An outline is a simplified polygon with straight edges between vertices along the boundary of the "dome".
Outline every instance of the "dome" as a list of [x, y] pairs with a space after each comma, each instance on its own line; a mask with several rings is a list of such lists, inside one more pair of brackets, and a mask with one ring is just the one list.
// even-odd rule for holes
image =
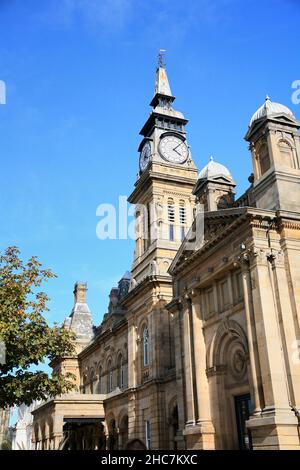
[[232, 177], [228, 169], [223, 165], [214, 161], [212, 156], [211, 158], [210, 156], [210, 160], [208, 163], [200, 172], [198, 176], [198, 179], [205, 179], [212, 178], [218, 175], [223, 175], [232, 178]]
[[126, 271], [121, 279], [122, 280], [131, 280], [131, 276], [132, 277], [130, 272], [128, 271]]
[[269, 96], [267, 96], [264, 103], [253, 115], [250, 121], [250, 126], [256, 121], [264, 117], [273, 115], [278, 114], [286, 114], [294, 118], [295, 118], [291, 110], [287, 107], [279, 103], [273, 102], [270, 100]]

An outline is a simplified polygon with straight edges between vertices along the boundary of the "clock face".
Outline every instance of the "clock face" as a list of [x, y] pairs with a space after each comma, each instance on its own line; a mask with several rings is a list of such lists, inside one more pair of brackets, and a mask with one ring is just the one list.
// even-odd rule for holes
[[145, 170], [148, 165], [150, 161], [151, 153], [151, 147], [149, 142], [146, 142], [142, 149], [141, 153], [140, 154], [140, 170], [143, 171]]
[[160, 142], [159, 150], [163, 158], [170, 162], [175, 163], [183, 163], [187, 160], [189, 151], [187, 145], [183, 140], [176, 136], [172, 135], [169, 135], [162, 138]]

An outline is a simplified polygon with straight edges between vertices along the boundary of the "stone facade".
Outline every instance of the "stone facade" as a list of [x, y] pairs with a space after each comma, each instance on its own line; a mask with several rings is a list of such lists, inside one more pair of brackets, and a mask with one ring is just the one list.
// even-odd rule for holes
[[4, 409], [0, 409], [0, 450], [4, 444], [5, 446], [8, 441], [9, 443], [10, 438], [9, 426], [10, 414], [10, 410], [11, 409], [8, 408]]
[[136, 244], [132, 268], [110, 292], [108, 311], [99, 327], [93, 327], [91, 313], [86, 302], [86, 284], [75, 284], [75, 305], [64, 326], [77, 332], [76, 355], [51, 366], [57, 371], [72, 372], [76, 375], [76, 393], [49, 400], [34, 411], [33, 440], [36, 449], [125, 449], [136, 448], [171, 449], [299, 449], [300, 401], [299, 319], [300, 313], [300, 164], [299, 123], [289, 109], [268, 99], [253, 117], [246, 136], [253, 157], [253, 174], [249, 180], [251, 185], [244, 195], [235, 201], [235, 183], [226, 167], [211, 160], [198, 176], [187, 142], [184, 116], [173, 108], [174, 101], [164, 66], [157, 67], [155, 93], [151, 103], [152, 111], [141, 132], [142, 138], [139, 176], [129, 200], [136, 208]]
[[33, 430], [32, 429], [33, 417], [32, 412], [39, 404], [39, 402], [33, 402], [30, 406], [22, 405], [18, 408], [18, 418], [16, 423], [12, 430], [12, 450], [34, 450], [32, 439]]

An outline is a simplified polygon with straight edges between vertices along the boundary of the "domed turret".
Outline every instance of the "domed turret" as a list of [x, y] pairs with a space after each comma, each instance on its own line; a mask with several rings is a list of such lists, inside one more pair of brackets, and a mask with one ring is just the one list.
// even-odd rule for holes
[[298, 212], [300, 207], [300, 171], [299, 164], [300, 148], [299, 133], [300, 123], [289, 108], [283, 104], [272, 102], [268, 96], [267, 96], [264, 104], [253, 114], [245, 139], [249, 144], [252, 156], [253, 172], [253, 189], [252, 196], [257, 208], [269, 210], [285, 210]]
[[269, 97], [267, 95], [264, 104], [260, 107], [258, 109], [253, 115], [250, 121], [249, 127], [250, 126], [251, 127], [253, 123], [265, 117], [269, 117], [275, 115], [281, 114], [285, 114], [290, 116], [295, 119], [295, 117], [290, 109], [286, 106], [276, 102], [272, 102]]
[[198, 179], [208, 179], [213, 178], [220, 175], [226, 176], [232, 178], [229, 170], [223, 165], [215, 161], [214, 160], [212, 156], [211, 155], [210, 160], [206, 166], [201, 170], [198, 176]]
[[232, 207], [234, 200], [234, 189], [236, 185], [229, 170], [223, 165], [215, 161], [212, 156], [206, 166], [201, 170], [198, 176], [198, 180], [193, 191], [199, 203], [203, 205], [205, 211], [212, 211], [224, 209]]

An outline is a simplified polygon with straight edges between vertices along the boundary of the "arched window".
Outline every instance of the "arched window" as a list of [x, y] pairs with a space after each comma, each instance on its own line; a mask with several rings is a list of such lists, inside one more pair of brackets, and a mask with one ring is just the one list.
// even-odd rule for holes
[[150, 214], [150, 205], [146, 205], [142, 207], [143, 219], [143, 244], [143, 251], [146, 251], [150, 243], [150, 229], [151, 225]]
[[270, 167], [270, 159], [269, 154], [268, 147], [266, 143], [263, 143], [260, 147], [258, 153], [258, 157], [260, 170], [260, 174], [263, 175]]
[[280, 152], [281, 160], [281, 164], [288, 167], [293, 168], [295, 167], [293, 159], [293, 154], [292, 149], [290, 145], [287, 141], [281, 140], [280, 140], [278, 144]]
[[107, 387], [108, 393], [112, 391], [113, 389], [113, 377], [112, 364], [111, 360], [109, 360], [107, 366]]
[[174, 202], [172, 198], [169, 198], [168, 201], [167, 205], [168, 213], [169, 231], [169, 239], [170, 241], [174, 241], [174, 233], [175, 215], [175, 209]]
[[114, 419], [111, 419], [109, 423], [108, 430], [109, 434], [108, 437], [108, 449], [111, 450], [117, 450], [117, 439], [118, 435], [117, 434], [116, 423]]
[[148, 329], [149, 328], [145, 327], [143, 333], [143, 360], [144, 366], [148, 366], [149, 364], [149, 334]]
[[124, 378], [125, 378], [124, 374], [124, 370], [123, 357], [121, 353], [118, 358], [118, 386], [120, 389], [124, 388]]
[[186, 229], [187, 217], [186, 212], [185, 201], [184, 200], [180, 200], [179, 203], [179, 215], [180, 229], [180, 233], [181, 241], [183, 241], [185, 237], [186, 233]]
[[95, 378], [94, 374], [94, 370], [91, 370], [90, 375], [90, 381], [89, 385], [90, 393], [93, 394], [94, 392], [94, 382]]
[[220, 210], [228, 208], [229, 206], [228, 198], [224, 195], [220, 197], [217, 202], [217, 209]]
[[84, 395], [86, 392], [87, 380], [87, 376], [85, 373], [83, 376], [82, 392]]
[[102, 378], [102, 368], [100, 365], [99, 369], [99, 373], [98, 386], [98, 393], [103, 393], [102, 387], [103, 389]]

